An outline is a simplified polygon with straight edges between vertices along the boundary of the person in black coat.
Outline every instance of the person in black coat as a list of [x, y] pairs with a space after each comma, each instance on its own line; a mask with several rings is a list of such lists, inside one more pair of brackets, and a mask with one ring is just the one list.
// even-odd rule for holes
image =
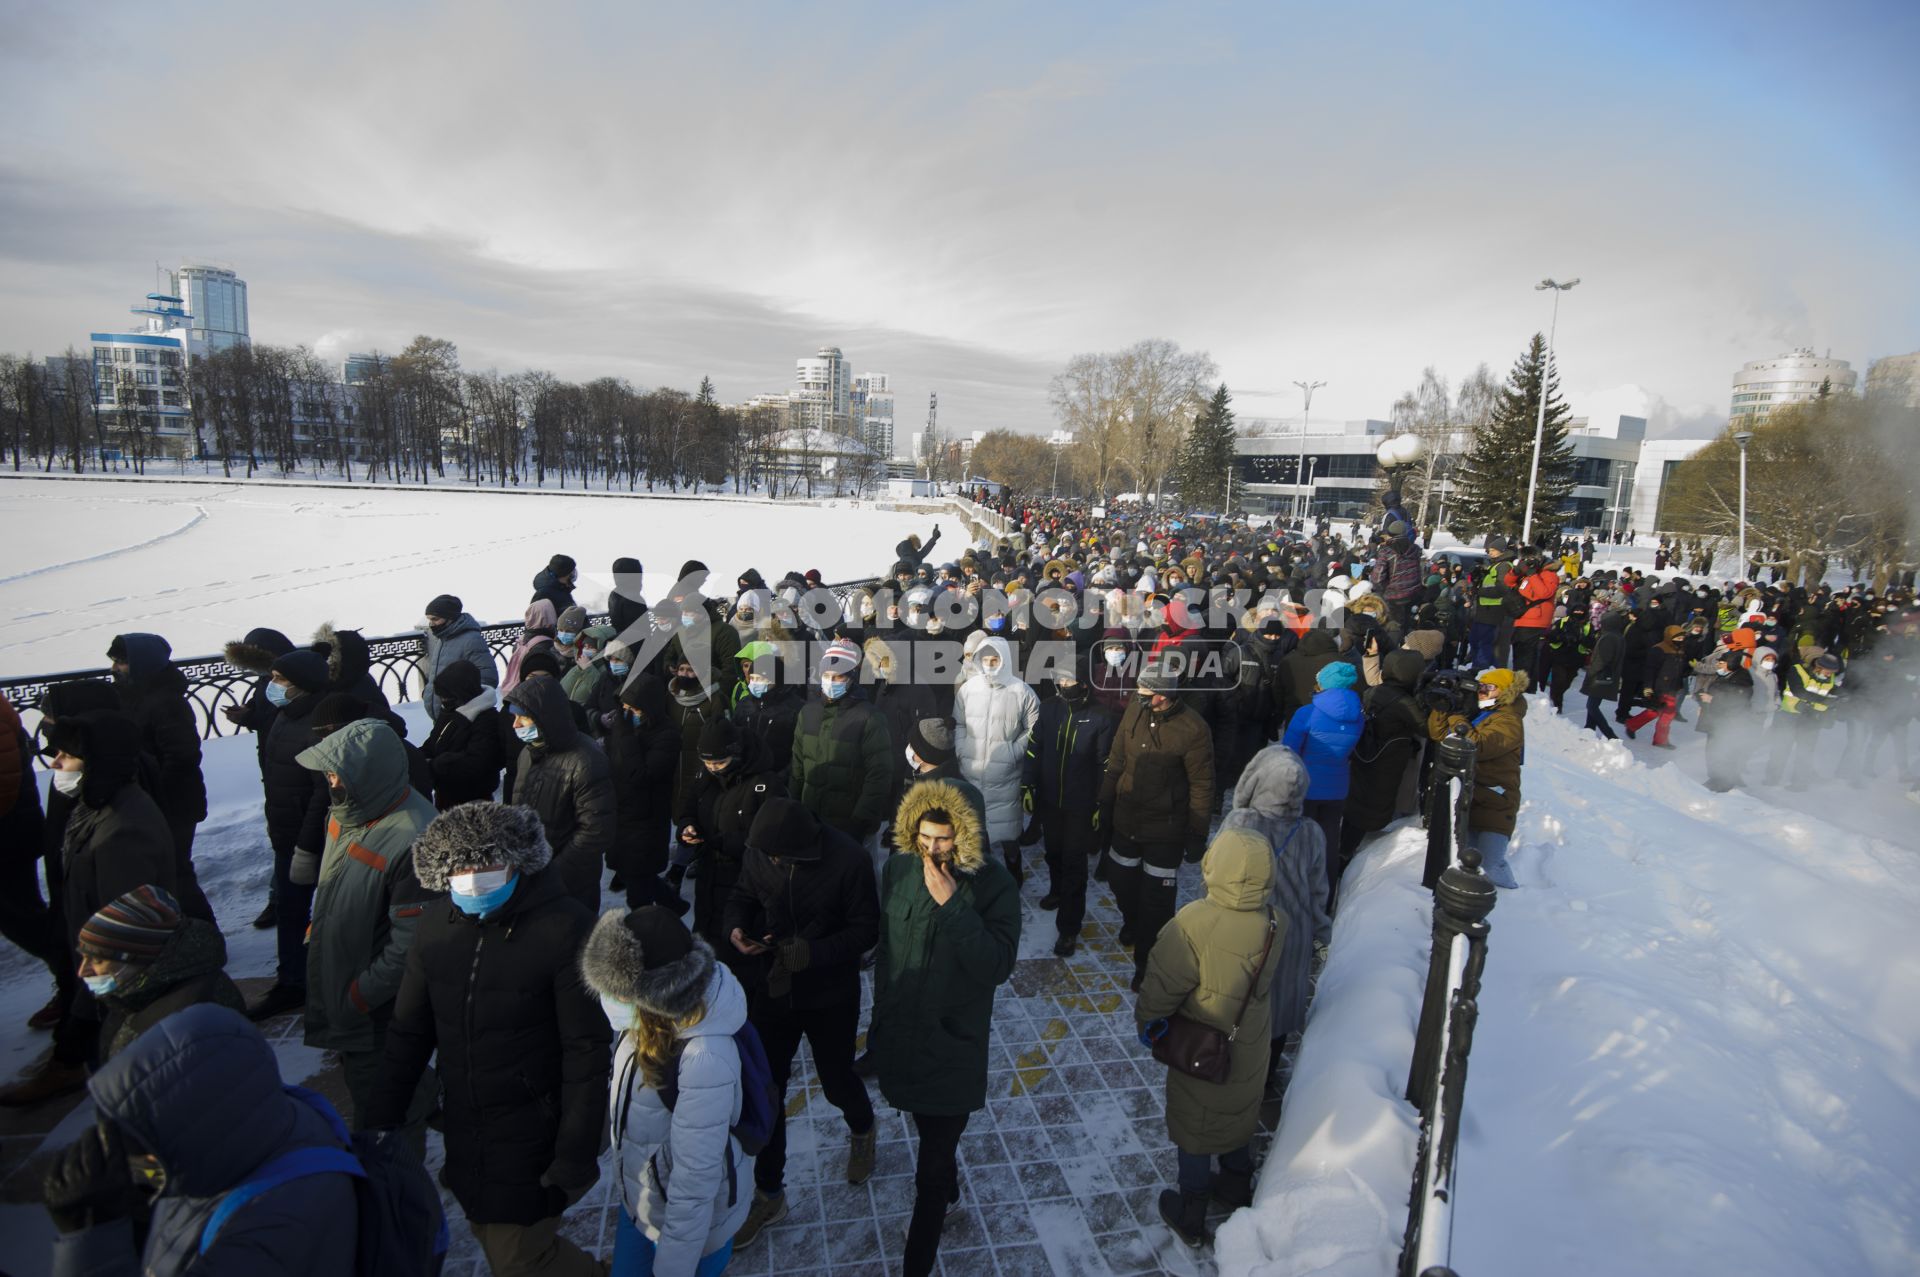
[[860, 1004], [860, 958], [879, 940], [879, 903], [869, 855], [852, 837], [818, 821], [804, 805], [789, 798], [770, 798], [762, 803], [749, 833], [746, 862], [725, 910], [728, 947], [745, 956], [768, 958], [764, 980], [749, 986], [749, 1016], [765, 1047], [779, 1099], [773, 1135], [755, 1161], [756, 1207], [761, 1220], [774, 1213], [761, 1204], [783, 1195], [786, 1143], [785, 1092], [800, 1039], [805, 1036], [825, 1095], [843, 1114], [852, 1133], [846, 1179], [857, 1186], [872, 1174], [875, 1149], [874, 1112], [864, 1084], [853, 1070]]
[[[1112, 747], [1117, 718], [1093, 701], [1082, 670], [1061, 670], [1053, 683], [1057, 694], [1041, 703], [1037, 724], [1027, 742], [1022, 780], [1024, 806], [1038, 820], [1044, 842], [1050, 889], [1040, 902], [1042, 910], [1056, 910], [1056, 956], [1072, 956], [1084, 920], [1089, 860], [1111, 841], [1111, 809], [1103, 811], [1098, 801], [1105, 764]], [[914, 741], [916, 754], [929, 748], [923, 736]]]
[[[268, 736], [279, 707], [266, 691], [272, 680], [272, 662], [293, 649], [292, 641], [277, 629], [255, 627], [243, 639], [229, 642], [223, 651], [228, 664], [257, 675], [244, 702], [223, 707], [221, 713], [231, 725], [254, 733], [258, 768], [264, 789], [266, 778], [266, 751]], [[252, 925], [257, 930], [271, 929], [275, 924], [274, 896], [271, 886], [267, 903]]]
[[863, 660], [871, 679], [864, 688], [871, 703], [885, 721], [891, 746], [893, 780], [887, 810], [895, 811], [914, 770], [907, 760], [907, 748], [915, 726], [920, 720], [939, 717], [933, 688], [912, 678], [899, 664], [898, 653], [911, 648], [894, 630], [894, 637], [884, 638], [877, 635], [867, 638], [863, 645]]
[[442, 671], [433, 682], [442, 710], [420, 752], [430, 771], [436, 808], [442, 812], [467, 802], [491, 800], [498, 787], [504, 762], [497, 692], [483, 685], [478, 670], [468, 662], [457, 662]]
[[643, 569], [640, 560], [631, 556], [614, 559], [612, 566], [614, 584], [608, 598], [609, 623], [615, 629], [617, 640], [636, 648], [645, 640], [644, 622], [649, 608], [641, 592]]
[[[354, 696], [385, 720], [391, 712], [390, 701], [373, 673], [370, 647], [361, 633], [354, 630], [338, 630], [329, 622], [315, 633], [313, 648], [327, 658], [330, 677], [328, 690]], [[404, 730], [395, 729], [405, 739]]]
[[806, 701], [805, 688], [789, 684], [786, 662], [777, 654], [760, 657], [746, 678], [746, 693], [733, 705], [729, 715], [735, 727], [761, 744], [765, 761], [771, 769], [784, 773], [790, 762], [796, 723]]
[[415, 934], [387, 1033], [382, 1073], [365, 1118], [370, 1129], [401, 1128], [432, 1056], [437, 1056], [447, 1155], [442, 1181], [457, 1199], [494, 1272], [586, 1271], [596, 1262], [557, 1232], [561, 1214], [597, 1182], [600, 1132], [606, 1116], [612, 1033], [606, 1016], [580, 974], [578, 955], [595, 918], [549, 867], [552, 855], [536, 812], [478, 801], [456, 807], [435, 819], [413, 844], [413, 867], [423, 889], [450, 894], [426, 907]]
[[259, 1021], [304, 1006], [307, 974], [305, 942], [315, 884], [293, 882], [292, 867], [296, 852], [304, 851], [316, 859], [324, 848], [328, 799], [323, 778], [297, 763], [297, 756], [313, 744], [313, 713], [326, 693], [329, 677], [326, 656], [311, 649], [296, 649], [276, 659], [270, 667], [268, 694], [277, 704], [277, 712], [267, 734], [263, 759], [263, 785], [267, 833], [272, 855], [273, 904], [277, 962], [275, 983], [248, 1009], [251, 1017]]
[[695, 883], [691, 929], [711, 944], [720, 958], [740, 974], [747, 961], [727, 940], [724, 913], [746, 857], [748, 836], [759, 809], [768, 798], [787, 796], [780, 769], [770, 765], [765, 746], [723, 718], [707, 725], [698, 743], [702, 770], [693, 780], [689, 818], [680, 831], [681, 842], [694, 847], [699, 868]]
[[[119, 896], [148, 883], [173, 891], [175, 855], [171, 829], [160, 807], [139, 782], [142, 768], [139, 729], [129, 717], [114, 711], [91, 711], [60, 718], [47, 733], [55, 752], [53, 781], [56, 791], [73, 801], [63, 817], [63, 937], [70, 953], [77, 953], [78, 934], [96, 911]], [[57, 1030], [53, 1055], [34, 1073], [0, 1092], [0, 1105], [29, 1105], [77, 1089], [86, 1079], [84, 1064], [97, 1051], [98, 1013], [90, 995], [77, 995], [69, 1023]]]
[[28, 1022], [31, 1028], [46, 1028], [57, 1022], [61, 1007], [60, 987], [73, 975], [59, 919], [40, 892], [38, 871], [45, 841], [45, 818], [34, 766], [34, 744], [11, 703], [0, 697], [0, 935], [46, 964], [55, 981], [56, 992], [52, 1001]]
[[575, 605], [573, 588], [577, 580], [577, 565], [573, 557], [563, 554], [556, 554], [551, 557], [547, 566], [537, 573], [532, 582], [533, 591], [530, 602], [544, 599], [552, 603], [556, 615]]
[[1426, 668], [1426, 659], [1414, 649], [1405, 648], [1389, 653], [1382, 661], [1382, 681], [1363, 693], [1366, 727], [1350, 759], [1350, 783], [1341, 825], [1341, 837], [1330, 872], [1331, 881], [1338, 884], [1365, 835], [1384, 829], [1395, 817], [1408, 767], [1417, 761], [1427, 736], [1427, 713], [1418, 702], [1415, 691]]
[[1587, 701], [1586, 729], [1597, 731], [1608, 740], [1618, 738], [1605, 718], [1604, 703], [1622, 695], [1622, 670], [1627, 614], [1617, 607], [1603, 614], [1586, 666], [1586, 674], [1582, 689]]
[[1619, 700], [1614, 717], [1615, 722], [1624, 725], [1635, 707], [1643, 701], [1648, 677], [1648, 654], [1661, 639], [1666, 625], [1666, 612], [1664, 601], [1656, 598], [1629, 606], [1627, 625], [1621, 640]]
[[673, 806], [673, 792], [680, 759], [681, 737], [671, 717], [665, 682], [659, 675], [636, 669], [620, 692], [620, 708], [603, 739], [612, 772], [617, 814], [613, 849], [608, 864], [625, 889], [630, 909], [658, 902], [685, 913], [685, 903], [659, 880], [667, 865]]
[[158, 634], [128, 633], [115, 636], [108, 650], [123, 712], [135, 723], [141, 748], [159, 763], [161, 783], [154, 795], [166, 817], [175, 848], [174, 884], [177, 898], [188, 916], [214, 922], [212, 907], [198, 883], [191, 858], [196, 826], [207, 817], [207, 793], [201, 767], [201, 735], [188, 699], [188, 684], [184, 674], [170, 663], [171, 646]]

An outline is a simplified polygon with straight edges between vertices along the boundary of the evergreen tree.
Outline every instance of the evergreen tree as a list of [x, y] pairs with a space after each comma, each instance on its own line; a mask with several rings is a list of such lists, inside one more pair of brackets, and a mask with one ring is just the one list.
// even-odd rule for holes
[[1177, 467], [1178, 485], [1187, 508], [1194, 511], [1219, 511], [1224, 509], [1228, 495], [1228, 474], [1235, 455], [1234, 416], [1228, 389], [1223, 382], [1215, 391], [1189, 431]]
[[1491, 418], [1476, 430], [1470, 450], [1453, 473], [1454, 496], [1448, 526], [1467, 536], [1498, 531], [1517, 542], [1523, 527], [1534, 438], [1544, 373], [1546, 409], [1532, 519], [1535, 538], [1548, 536], [1560, 526], [1559, 512], [1575, 485], [1576, 461], [1566, 434], [1570, 411], [1559, 397], [1557, 372], [1548, 365], [1544, 337], [1536, 333], [1514, 366], [1495, 403]]

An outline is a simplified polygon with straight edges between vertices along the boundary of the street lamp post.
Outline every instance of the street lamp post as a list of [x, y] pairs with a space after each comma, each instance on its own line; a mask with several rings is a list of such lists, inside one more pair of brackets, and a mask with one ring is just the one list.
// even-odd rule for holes
[[1313, 478], [1317, 467], [1318, 456], [1308, 457], [1306, 493], [1306, 515], [1310, 518], [1312, 513], [1311, 506], [1311, 498]]
[[1744, 579], [1748, 563], [1746, 540], [1747, 518], [1746, 504], [1747, 486], [1747, 462], [1748, 446], [1753, 436], [1752, 430], [1742, 429], [1734, 432], [1733, 437], [1740, 450], [1739, 483], [1739, 512], [1738, 545], [1740, 579]]
[[1542, 368], [1539, 392], [1539, 406], [1532, 455], [1526, 506], [1523, 515], [1522, 544], [1531, 544], [1531, 523], [1537, 486], [1538, 469], [1543, 439], [1545, 413], [1553, 355], [1555, 332], [1557, 328], [1557, 310], [1560, 294], [1580, 283], [1579, 277], [1562, 283], [1549, 278], [1536, 285], [1536, 291], [1553, 290], [1555, 295], [1545, 362]]
[[[1305, 474], [1307, 466], [1305, 447], [1310, 418], [1311, 399], [1314, 390], [1327, 384], [1322, 380], [1308, 381], [1295, 380], [1293, 383], [1303, 391], [1304, 399], [1302, 433], [1299, 458], [1296, 474], [1297, 478]], [[1304, 488], [1300, 499], [1303, 512], [1310, 495]]]

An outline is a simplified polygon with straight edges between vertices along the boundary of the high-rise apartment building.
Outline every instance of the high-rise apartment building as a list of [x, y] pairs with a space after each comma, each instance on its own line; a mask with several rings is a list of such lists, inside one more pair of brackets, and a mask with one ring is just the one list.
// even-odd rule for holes
[[171, 294], [181, 299], [191, 320], [191, 329], [197, 342], [213, 353], [250, 342], [247, 285], [232, 269], [206, 264], [188, 264], [171, 273]]
[[792, 423], [795, 428], [808, 427], [845, 434], [852, 432], [851, 385], [844, 356], [839, 347], [821, 347], [815, 356], [796, 360], [796, 389], [790, 394]]
[[1920, 351], [1907, 354], [1887, 357], [1874, 361], [1869, 368], [1865, 385], [1865, 395], [1870, 400], [1884, 400], [1920, 408]]
[[881, 456], [891, 458], [894, 454], [895, 401], [886, 373], [862, 373], [854, 378], [851, 399], [851, 411], [856, 433]]
[[1835, 394], [1853, 392], [1859, 378], [1847, 361], [1815, 355], [1812, 349], [1801, 347], [1771, 359], [1750, 361], [1734, 376], [1730, 420], [1737, 422], [1761, 421], [1776, 408], [1789, 404], [1811, 401], [1818, 397], [1824, 384]]

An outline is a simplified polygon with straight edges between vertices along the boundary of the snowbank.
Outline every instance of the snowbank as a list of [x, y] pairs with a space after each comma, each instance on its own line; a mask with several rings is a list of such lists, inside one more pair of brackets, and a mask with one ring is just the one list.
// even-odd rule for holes
[[[484, 623], [520, 616], [534, 575], [555, 551], [571, 554], [580, 562], [582, 603], [604, 603], [615, 557], [640, 557], [652, 592], [670, 584], [684, 560], [700, 559], [724, 589], [749, 565], [770, 575], [817, 567], [829, 582], [882, 573], [891, 565], [894, 545], [912, 531], [925, 536], [936, 516], [865, 508], [664, 497], [615, 499], [580, 494], [281, 486], [266, 483], [0, 479], [0, 543], [9, 551], [0, 566], [0, 676], [98, 667], [111, 634], [134, 629], [161, 632], [179, 655], [209, 654], [253, 626], [270, 626], [302, 639], [328, 619], [378, 635], [418, 625], [424, 603], [441, 592], [454, 593]], [[941, 546], [965, 547], [965, 533], [951, 517]]]
[[[1912, 921], [1920, 909], [1914, 842], [1907, 829], [1886, 839], [1848, 832], [1748, 793], [1708, 794], [1678, 766], [1644, 767], [1624, 744], [1602, 743], [1562, 718], [1530, 714], [1525, 793], [1513, 858], [1523, 889], [1502, 893], [1495, 914], [1468, 1085], [1457, 1184], [1453, 1266], [1472, 1277], [1597, 1273], [1909, 1274], [1920, 1270], [1920, 948]], [[1416, 1132], [1403, 1091], [1427, 947], [1428, 906], [1418, 886], [1420, 835], [1403, 828], [1362, 855], [1343, 891], [1343, 911], [1258, 1200], [1221, 1231], [1222, 1272], [1376, 1276], [1389, 1272], [1403, 1226]]]

